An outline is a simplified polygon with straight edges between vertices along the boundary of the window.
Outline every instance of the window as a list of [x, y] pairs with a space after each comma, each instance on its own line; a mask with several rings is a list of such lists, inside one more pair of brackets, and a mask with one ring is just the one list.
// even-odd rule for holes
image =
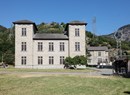
[[60, 42], [60, 51], [65, 51], [64, 44], [64, 42]]
[[54, 51], [54, 46], [53, 42], [49, 42], [49, 51]]
[[26, 49], [26, 42], [22, 42], [21, 45], [22, 43], [21, 47], [21, 51], [26, 51], [27, 47]]
[[42, 65], [43, 63], [43, 57], [42, 56], [38, 56], [38, 65]]
[[101, 52], [99, 50], [98, 55], [99, 56], [101, 56]]
[[105, 63], [108, 63], [108, 59], [105, 59]]
[[102, 63], [102, 58], [98, 58], [98, 63]]
[[75, 36], [80, 36], [79, 32], [79, 28], [75, 28]]
[[26, 28], [22, 28], [22, 36], [26, 36]]
[[91, 59], [88, 59], [88, 63], [91, 63]]
[[65, 61], [64, 57], [65, 56], [60, 56], [60, 64], [64, 64], [64, 59]]
[[80, 42], [75, 42], [75, 51], [80, 51]]
[[26, 56], [22, 56], [21, 59], [21, 63], [22, 65], [26, 65]]
[[43, 49], [43, 43], [42, 42], [38, 42], [38, 51], [42, 51]]
[[53, 56], [49, 56], [49, 64], [54, 64], [54, 57]]

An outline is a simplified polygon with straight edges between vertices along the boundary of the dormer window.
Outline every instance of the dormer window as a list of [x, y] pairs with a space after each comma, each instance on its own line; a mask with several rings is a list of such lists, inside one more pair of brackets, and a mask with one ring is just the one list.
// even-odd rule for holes
[[75, 28], [75, 36], [80, 36], [79, 32], [79, 28]]
[[22, 36], [26, 36], [26, 28], [22, 28]]

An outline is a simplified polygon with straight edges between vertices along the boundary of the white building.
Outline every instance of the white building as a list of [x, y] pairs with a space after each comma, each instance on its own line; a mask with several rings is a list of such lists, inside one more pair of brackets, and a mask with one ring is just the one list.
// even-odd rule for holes
[[90, 53], [90, 57], [88, 59], [88, 65], [98, 65], [98, 63], [106, 63], [106, 65], [109, 65], [109, 57], [108, 48], [105, 46], [101, 47], [89, 47], [87, 48], [89, 53]]
[[66, 34], [62, 34], [52, 33], [54, 34], [45, 33], [39, 34], [41, 33], [37, 33], [37, 27], [35, 23], [31, 21], [25, 20], [20, 20], [22, 21], [17, 21], [13, 22], [15, 27], [15, 67], [18, 68], [63, 68], [64, 59], [69, 56], [73, 57], [77, 55], [82, 55], [86, 56], [86, 50], [85, 31], [85, 27], [87, 24], [87, 23], [76, 21], [68, 23], [67, 22], [66, 32], [67, 30]]

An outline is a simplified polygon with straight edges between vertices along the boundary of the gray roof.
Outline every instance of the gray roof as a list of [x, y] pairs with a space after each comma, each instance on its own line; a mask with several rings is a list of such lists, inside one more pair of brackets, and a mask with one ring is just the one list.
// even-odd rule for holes
[[33, 38], [35, 40], [68, 40], [68, 36], [63, 34], [53, 33], [36, 33]]
[[87, 23], [84, 23], [86, 22], [75, 20], [77, 21], [72, 21], [68, 23], [67, 24], [66, 29], [65, 27], [65, 31], [68, 31], [68, 26], [71, 25], [87, 25]]
[[88, 51], [108, 51], [108, 47], [104, 46], [100, 47], [88, 47]]
[[72, 21], [66, 24], [73, 25], [87, 25], [87, 23], [80, 21], [76, 20], [78, 21]]
[[38, 30], [38, 29], [35, 23], [29, 20], [21, 20], [13, 22], [13, 24], [33, 24], [36, 30]]
[[33, 24], [35, 23], [29, 20], [21, 20], [13, 22], [15, 24]]

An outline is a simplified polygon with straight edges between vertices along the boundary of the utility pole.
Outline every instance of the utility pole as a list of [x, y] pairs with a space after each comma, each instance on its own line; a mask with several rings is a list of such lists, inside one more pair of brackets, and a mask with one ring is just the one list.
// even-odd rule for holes
[[96, 34], [96, 18], [95, 16], [92, 20], [92, 28], [93, 38], [93, 40]]
[[118, 59], [119, 57], [122, 58], [122, 50], [121, 46], [122, 48], [121, 40], [122, 42], [123, 33], [123, 29], [121, 30], [119, 30], [114, 33], [114, 37], [115, 37], [117, 44], [116, 49], [117, 47], [117, 55], [116, 55]]

